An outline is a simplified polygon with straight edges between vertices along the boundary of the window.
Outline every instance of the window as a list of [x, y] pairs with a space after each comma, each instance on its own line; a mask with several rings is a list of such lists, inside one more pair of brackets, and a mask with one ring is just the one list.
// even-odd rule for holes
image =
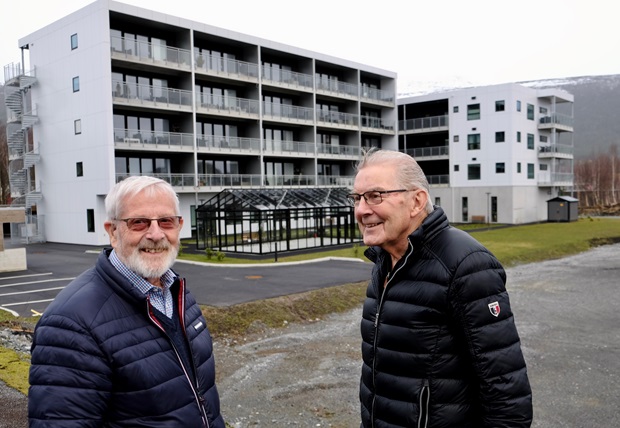
[[534, 106], [531, 104], [527, 104], [527, 119], [530, 120], [534, 120]]
[[539, 167], [540, 170], [543, 171], [547, 171], [548, 169], [548, 165], [546, 164], [540, 164]]
[[76, 176], [78, 177], [82, 177], [83, 175], [83, 162], [77, 162], [76, 165]]
[[543, 135], [540, 135], [539, 137], [539, 141], [543, 143], [547, 143], [548, 141], [548, 137]]
[[521, 132], [519, 131], [517, 131], [517, 142], [520, 143], [521, 141]]
[[540, 106], [539, 111], [542, 115], [546, 115], [548, 111], [547, 108], [543, 107], [541, 107]]
[[86, 210], [87, 222], [87, 232], [95, 232], [95, 221], [94, 210], [92, 209], [88, 209]]
[[454, 135], [453, 140], [455, 142], [459, 142], [459, 135]]
[[467, 222], [468, 220], [468, 198], [466, 197], [462, 197], [462, 220], [463, 222]]
[[480, 164], [469, 164], [468, 167], [468, 180], [479, 180], [481, 177], [481, 169]]
[[517, 162], [517, 173], [521, 173], [521, 162]]
[[459, 107], [458, 106], [454, 106], [453, 108], [453, 112], [456, 113], [460, 112], [459, 111]]
[[527, 166], [527, 178], [530, 179], [534, 179], [535, 177], [535, 165], [530, 163], [528, 163]]
[[454, 171], [457, 172], [459, 171], [459, 165], [454, 165]]
[[72, 80], [73, 92], [78, 92], [80, 88], [79, 85], [79, 77], [74, 77]]
[[504, 111], [505, 109], [505, 102], [504, 100], [500, 100], [495, 102], [495, 111], [497, 112]]
[[496, 143], [505, 142], [505, 132], [501, 131], [502, 132], [496, 132], [495, 135], [495, 141]]
[[77, 134], [81, 134], [82, 131], [81, 126], [81, 119], [78, 119], [74, 121], [74, 134], [79, 135]]
[[517, 112], [520, 112], [521, 110], [521, 101], [519, 100], [516, 101], [516, 106]]
[[496, 163], [495, 168], [496, 173], [501, 174], [505, 173], [505, 163], [501, 162], [502, 163]]
[[534, 136], [535, 135], [527, 133], [527, 149], [534, 150]]
[[469, 134], [468, 137], [468, 150], [479, 150], [480, 148], [480, 134]]
[[73, 34], [70, 38], [71, 50], [77, 49], [78, 45], [78, 38], [77, 34]]
[[480, 104], [471, 104], [467, 106], [467, 120], [475, 120], [480, 119]]
[[437, 206], [440, 206], [441, 204], [441, 202], [440, 197], [435, 197], [435, 203], [433, 203]]

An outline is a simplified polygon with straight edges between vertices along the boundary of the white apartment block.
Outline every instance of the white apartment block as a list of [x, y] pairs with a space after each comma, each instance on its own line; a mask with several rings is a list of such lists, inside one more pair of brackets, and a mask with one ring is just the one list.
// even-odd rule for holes
[[435, 204], [442, 206], [451, 222], [456, 223], [480, 222], [485, 223], [521, 224], [548, 220], [547, 201], [561, 194], [571, 193], [573, 183], [573, 95], [559, 89], [535, 89], [512, 83], [482, 87], [476, 87], [398, 99], [398, 149], [411, 155], [419, 162], [431, 185], [431, 198]]
[[364, 146], [398, 149], [396, 91], [396, 73], [109, 0], [99, 0], [19, 40], [23, 62], [5, 67], [5, 91], [9, 120], [7, 132], [10, 156], [11, 191], [15, 202], [37, 216], [37, 224], [28, 225], [31, 236], [53, 242], [105, 246], [110, 242], [102, 226], [105, 219], [104, 199], [111, 185], [129, 175], [154, 175], [170, 182], [179, 194], [184, 222], [182, 238], [192, 237], [193, 209], [225, 189], [351, 187], [355, 162]]

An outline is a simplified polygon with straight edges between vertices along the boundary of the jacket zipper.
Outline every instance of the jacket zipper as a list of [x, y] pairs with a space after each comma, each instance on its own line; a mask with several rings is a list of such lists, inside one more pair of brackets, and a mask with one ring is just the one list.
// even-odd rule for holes
[[[379, 318], [385, 294], [386, 294], [389, 284], [396, 275], [407, 263], [408, 259], [413, 252], [413, 244], [408, 240], [409, 249], [404, 261], [400, 265], [396, 271], [389, 273], [386, 278], [387, 280], [383, 288], [375, 316], [374, 327], [373, 352], [375, 356], [373, 359], [372, 376], [373, 387], [376, 392], [376, 355], [377, 346], [378, 328]], [[374, 410], [376, 397], [376, 393], [373, 396], [371, 414], [370, 413], [371, 426], [374, 428]]]
[[418, 428], [426, 428], [428, 425], [429, 413], [430, 391], [429, 381], [424, 379], [424, 383], [420, 393], [419, 405], [419, 409]]
[[[157, 319], [152, 315], [150, 299], [147, 295], [148, 318], [162, 331], [162, 333], [167, 337], [187, 380], [190, 385], [191, 389], [200, 411], [204, 426], [209, 428], [209, 424], [208, 419], [204, 405], [205, 405], [205, 401], [196, 388], [189, 375], [182, 361], [179, 353], [175, 345]], [[183, 290], [182, 286], [179, 291], [180, 295]], [[190, 351], [191, 354], [191, 345], [189, 345]], [[183, 328], [185, 324], [182, 322]]]

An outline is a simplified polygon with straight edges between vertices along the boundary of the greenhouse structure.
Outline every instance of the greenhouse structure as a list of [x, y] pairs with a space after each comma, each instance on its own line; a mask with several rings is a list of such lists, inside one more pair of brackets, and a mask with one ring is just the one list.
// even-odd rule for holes
[[360, 242], [361, 237], [355, 221], [353, 207], [348, 203], [346, 195], [351, 191], [346, 188], [303, 188], [299, 189], [231, 189], [222, 191], [196, 209], [196, 226], [197, 248], [203, 250], [209, 249], [229, 253], [245, 253], [259, 255], [341, 245]]

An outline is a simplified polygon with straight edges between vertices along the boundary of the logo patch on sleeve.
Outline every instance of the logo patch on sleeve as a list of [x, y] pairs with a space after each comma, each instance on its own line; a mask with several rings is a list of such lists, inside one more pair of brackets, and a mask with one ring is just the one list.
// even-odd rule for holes
[[496, 301], [489, 304], [488, 303], [488, 307], [489, 309], [491, 314], [497, 318], [500, 313], [501, 309], [499, 304], [498, 301]]

